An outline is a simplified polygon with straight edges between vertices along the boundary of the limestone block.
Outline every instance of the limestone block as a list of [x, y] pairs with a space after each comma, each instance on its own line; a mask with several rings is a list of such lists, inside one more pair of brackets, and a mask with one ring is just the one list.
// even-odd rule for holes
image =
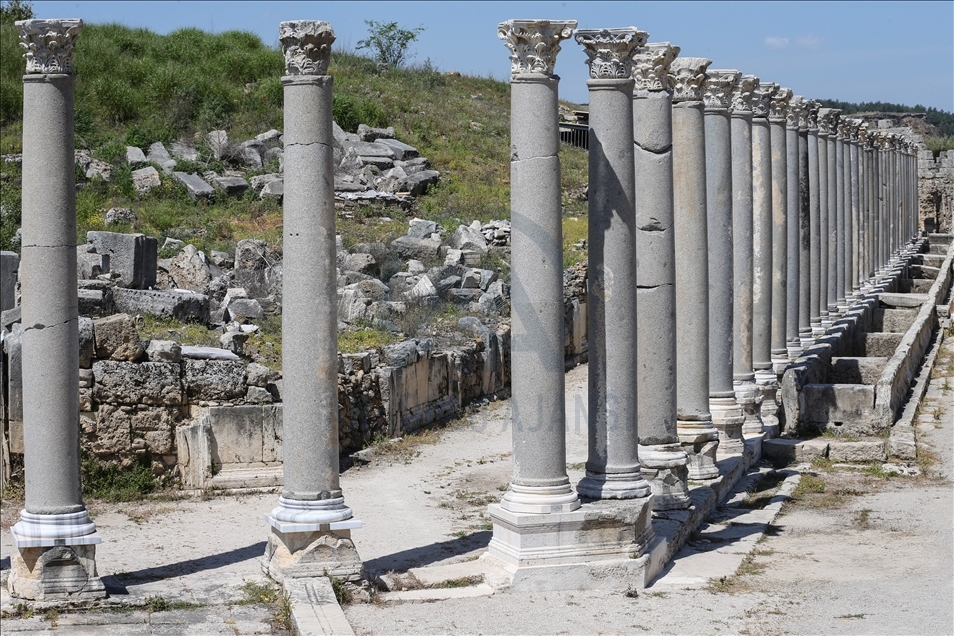
[[241, 361], [186, 359], [184, 364], [185, 370], [184, 379], [187, 395], [192, 399], [216, 401], [244, 399], [246, 391], [245, 376], [245, 365]]
[[858, 356], [864, 356], [888, 358], [893, 356], [903, 337], [901, 333], [866, 332], [857, 335], [853, 344], [853, 355]]
[[379, 266], [377, 261], [371, 254], [363, 253], [357, 253], [346, 256], [344, 264], [344, 268], [349, 271], [354, 271], [371, 276], [375, 276], [379, 270]]
[[181, 348], [179, 344], [173, 341], [159, 340], [150, 340], [146, 350], [147, 357], [150, 362], [158, 362], [177, 363], [181, 361]]
[[395, 139], [379, 138], [378, 143], [388, 146], [392, 150], [395, 159], [404, 161], [405, 160], [416, 158], [419, 154], [418, 149]]
[[7, 358], [7, 371], [4, 379], [7, 383], [5, 400], [10, 452], [23, 454], [23, 395], [22, 372], [22, 327], [20, 323], [13, 323], [10, 327], [10, 331], [4, 334], [2, 346]]
[[126, 146], [126, 161], [129, 165], [133, 166], [148, 162], [147, 161], [146, 156], [140, 148], [133, 146]]
[[126, 288], [145, 289], [155, 286], [158, 243], [156, 239], [140, 234], [127, 234], [99, 231], [87, 232], [87, 242], [97, 254], [110, 256], [110, 271], [119, 274], [118, 286]]
[[266, 185], [274, 181], [282, 181], [283, 179], [282, 175], [277, 173], [266, 173], [268, 174], [258, 175], [251, 177], [249, 182], [252, 189], [256, 192], [261, 192]]
[[95, 380], [93, 395], [97, 402], [109, 404], [178, 405], [184, 402], [180, 365], [176, 363], [156, 362], [135, 363], [102, 360], [92, 363]]
[[196, 161], [199, 157], [198, 153], [194, 147], [181, 141], [176, 141], [171, 144], [170, 152], [173, 157], [189, 161]]
[[244, 345], [248, 338], [248, 333], [237, 330], [229, 330], [220, 336], [220, 343], [222, 344], [223, 348], [235, 354], [242, 354], [244, 350]]
[[133, 319], [130, 315], [124, 313], [93, 320], [93, 330], [95, 341], [96, 357], [102, 360], [135, 361], [142, 357], [145, 350], [141, 342]]
[[274, 403], [274, 398], [270, 392], [265, 388], [253, 386], [249, 386], [245, 398], [245, 402], [248, 404], [255, 404], [260, 405]]
[[170, 154], [161, 142], [156, 142], [150, 145], [145, 159], [149, 162], [161, 165], [166, 162], [172, 159]]
[[280, 377], [279, 373], [263, 365], [253, 362], [246, 367], [246, 383], [250, 386], [265, 388], [270, 383], [272, 383]]
[[177, 462], [182, 482], [184, 488], [204, 488], [207, 482], [211, 480], [212, 474], [211, 429], [207, 414], [196, 421], [176, 428], [176, 440]]
[[423, 298], [438, 295], [438, 290], [431, 281], [427, 275], [423, 275], [420, 279], [406, 294], [407, 297], [412, 299], [417, 298]]
[[7, 586], [13, 596], [40, 601], [92, 599], [106, 597], [104, 585], [97, 573], [95, 557], [95, 545], [59, 545], [51, 547], [13, 549]]
[[887, 457], [884, 441], [858, 441], [854, 442], [832, 441], [829, 445], [829, 458], [834, 461], [857, 462], [886, 461]]
[[915, 436], [913, 427], [896, 424], [892, 429], [888, 442], [887, 450], [892, 459], [912, 461], [917, 458], [917, 452]]
[[342, 145], [346, 152], [353, 151], [354, 155], [364, 158], [383, 158], [393, 160], [396, 158], [394, 150], [389, 146], [383, 143], [377, 142], [349, 141]]
[[240, 146], [241, 156], [247, 167], [254, 168], [261, 168], [263, 165], [263, 157], [266, 150], [266, 145], [257, 139], [243, 142]]
[[350, 323], [367, 317], [368, 308], [372, 301], [366, 297], [360, 289], [347, 287], [342, 290], [338, 300], [338, 308], [337, 315], [339, 320], [346, 323]]
[[281, 404], [262, 406], [263, 420], [262, 436], [263, 440], [263, 445], [262, 458], [264, 462], [281, 462], [283, 455], [282, 445], [283, 441], [283, 409]]
[[198, 250], [192, 245], [186, 245], [172, 260], [168, 268], [168, 272], [178, 288], [187, 290], [202, 294], [206, 294], [212, 277], [210, 269], [206, 261], [204, 253]]
[[191, 174], [177, 171], [173, 173], [174, 178], [185, 186], [190, 197], [194, 199], [203, 198], [209, 199], [214, 197], [216, 190], [195, 173]]
[[209, 296], [188, 291], [159, 291], [117, 288], [112, 292], [116, 310], [134, 315], [145, 313], [149, 313], [159, 317], [186, 320], [193, 320], [203, 323], [207, 323], [209, 319]]
[[899, 333], [904, 333], [913, 323], [917, 316], [918, 311], [915, 309], [875, 309], [872, 315], [872, 331]]
[[834, 384], [876, 384], [887, 362], [887, 358], [881, 357], [833, 357], [829, 377], [830, 382]]
[[229, 147], [227, 132], [223, 130], [216, 130], [208, 133], [207, 137], [210, 150], [214, 158], [218, 160], [222, 158], [227, 152]]
[[139, 218], [131, 208], [114, 207], [107, 210], [104, 220], [106, 225], [123, 224], [134, 224]]
[[209, 410], [209, 418], [212, 460], [213, 465], [219, 467], [229, 464], [249, 464], [263, 461], [263, 406], [235, 406], [233, 407], [214, 407]]
[[228, 196], [242, 197], [249, 188], [251, 184], [242, 177], [217, 177], [213, 179], [213, 185], [224, 192]]
[[395, 251], [404, 259], [415, 259], [423, 261], [430, 261], [437, 257], [441, 246], [441, 240], [432, 238], [419, 238], [407, 235], [398, 238], [391, 242], [390, 246]]
[[77, 276], [79, 280], [88, 279], [93, 279], [101, 275], [110, 271], [110, 259], [109, 255], [102, 255], [92, 252], [88, 252], [88, 245], [81, 245], [77, 247]]
[[79, 348], [79, 366], [83, 369], [90, 369], [95, 347], [94, 344], [94, 336], [93, 321], [87, 317], [81, 316], [78, 318]]
[[152, 166], [148, 166], [143, 168], [132, 171], [132, 178], [133, 184], [139, 194], [142, 195], [146, 194], [155, 188], [161, 187], [161, 180], [159, 172]]
[[360, 141], [365, 142], [372, 142], [382, 140], [394, 141], [395, 135], [395, 131], [393, 127], [381, 128], [376, 128], [368, 126], [364, 124], [359, 124], [357, 131], [357, 136]]
[[485, 255], [489, 249], [485, 238], [478, 228], [471, 226], [460, 225], [451, 237], [448, 244], [455, 249], [468, 250], [473, 250]]
[[821, 440], [801, 440], [785, 438], [763, 439], [762, 446], [762, 452], [770, 459], [778, 463], [788, 464], [796, 462], [809, 462], [818, 457], [825, 457], [828, 452], [828, 442]]

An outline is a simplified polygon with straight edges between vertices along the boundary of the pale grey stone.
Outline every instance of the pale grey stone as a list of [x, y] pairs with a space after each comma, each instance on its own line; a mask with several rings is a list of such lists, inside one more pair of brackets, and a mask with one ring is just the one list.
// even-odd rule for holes
[[208, 296], [187, 291], [164, 291], [140, 290], [116, 288], [113, 292], [113, 299], [117, 311], [123, 312], [133, 315], [144, 313], [150, 313], [159, 317], [187, 320], [192, 319], [205, 324], [208, 320], [210, 308]]
[[173, 158], [161, 142], [156, 142], [151, 144], [146, 155], [146, 162], [155, 163], [161, 165], [165, 162], [167, 162]]
[[93, 327], [95, 342], [96, 357], [102, 360], [135, 361], [141, 358], [145, 350], [140, 340], [133, 318], [128, 314], [122, 313], [105, 318], [101, 318], [93, 320]]
[[87, 317], [79, 316], [78, 321], [79, 347], [79, 365], [81, 369], [89, 369], [91, 365], [93, 356], [95, 351], [95, 343], [93, 321]]
[[359, 124], [357, 131], [357, 135], [360, 141], [365, 142], [372, 142], [380, 140], [393, 140], [395, 137], [395, 131], [393, 127], [381, 128], [376, 128], [368, 126], [364, 124]]
[[6, 251], [0, 252], [0, 312], [13, 308], [15, 304], [15, 294], [16, 286], [20, 264], [20, 257], [16, 252]]
[[98, 231], [89, 231], [87, 235], [87, 242], [95, 253], [109, 256], [109, 265], [110, 271], [119, 275], [117, 285], [124, 288], [145, 289], [155, 286], [157, 261], [158, 241], [143, 234], [127, 234]]
[[230, 301], [226, 306], [227, 320], [234, 320], [242, 318], [253, 320], [257, 320], [264, 317], [264, 311], [260, 303], [256, 299], [242, 298], [238, 298]]
[[243, 177], [216, 177], [213, 181], [214, 186], [219, 189], [224, 191], [227, 196], [232, 196], [241, 197], [249, 189], [250, 185]]
[[431, 234], [440, 233], [441, 229], [437, 222], [416, 218], [409, 220], [409, 228], [407, 232], [407, 236], [422, 239], [426, 239], [431, 238]]
[[455, 249], [476, 251], [482, 254], [486, 254], [489, 250], [486, 240], [480, 231], [470, 226], [460, 225], [449, 240], [449, 245]]
[[246, 390], [245, 379], [245, 365], [240, 361], [186, 358], [183, 363], [184, 371], [184, 382], [188, 397], [199, 400], [232, 400], [244, 398]]
[[420, 261], [415, 259], [411, 259], [407, 261], [407, 269], [409, 274], [416, 275], [422, 274], [427, 271], [425, 265]]
[[281, 174], [273, 173], [269, 173], [267, 174], [252, 176], [249, 181], [250, 185], [254, 191], [259, 192], [269, 183], [273, 181], [280, 180], [283, 178]]
[[93, 363], [93, 373], [95, 380], [93, 395], [98, 403], [133, 405], [141, 404], [174, 406], [184, 403], [184, 397], [181, 376], [181, 366], [177, 363], [155, 362], [126, 362], [106, 360], [98, 360]]
[[427, 169], [415, 172], [402, 179], [400, 183], [401, 191], [406, 191], [412, 196], [419, 196], [425, 193], [428, 187], [437, 183], [440, 178], [440, 173], [436, 171]]
[[273, 142], [277, 143], [282, 136], [281, 132], [275, 129], [271, 129], [254, 137], [256, 140], [263, 143], [267, 145]]
[[132, 172], [132, 178], [133, 184], [137, 191], [141, 195], [146, 194], [153, 189], [161, 186], [161, 179], [158, 171], [152, 166], [148, 166]]
[[270, 392], [265, 388], [254, 386], [249, 386], [245, 398], [246, 403], [251, 404], [270, 404], [274, 402], [274, 399]]
[[214, 158], [218, 160], [222, 159], [229, 147], [227, 132], [223, 130], [215, 130], [208, 133], [207, 137], [210, 150]]
[[176, 180], [183, 184], [186, 187], [190, 197], [194, 199], [201, 198], [213, 198], [215, 194], [215, 189], [204, 181], [201, 177], [194, 173], [190, 174], [182, 172], [174, 172], [173, 174]]
[[426, 261], [434, 259], [438, 255], [441, 245], [440, 239], [424, 238], [418, 238], [410, 236], [402, 236], [391, 242], [391, 248], [395, 251], [403, 258], [411, 258]]
[[418, 149], [395, 139], [383, 138], [379, 138], [378, 143], [388, 146], [394, 154], [395, 159], [403, 161], [415, 158], [419, 155]]
[[272, 199], [281, 200], [284, 195], [284, 184], [283, 180], [272, 180], [265, 184], [260, 191], [260, 199]]
[[188, 358], [196, 360], [214, 360], [237, 361], [241, 359], [232, 352], [216, 347], [193, 346], [181, 346], [181, 354], [183, 358]]
[[185, 246], [172, 260], [168, 267], [168, 272], [178, 288], [187, 290], [202, 294], [207, 293], [209, 284], [212, 278], [210, 269], [206, 261], [204, 253], [198, 250], [191, 244]]
[[220, 342], [223, 348], [233, 353], [240, 355], [244, 352], [244, 345], [250, 335], [244, 331], [236, 330], [234, 331], [227, 331], [220, 336]]
[[864, 441], [850, 442], [834, 441], [834, 440], [829, 443], [829, 459], [836, 461], [857, 462], [886, 461], [887, 457], [884, 441]]
[[379, 267], [378, 263], [371, 254], [363, 253], [356, 253], [350, 255], [345, 259], [344, 268], [351, 271], [354, 271], [372, 276], [377, 274]]
[[434, 284], [430, 280], [427, 275], [423, 275], [420, 279], [406, 294], [408, 298], [423, 298], [429, 296], [438, 296], [438, 291]]
[[110, 208], [107, 212], [104, 219], [106, 225], [110, 225], [120, 223], [131, 224], [136, 222], [138, 218], [134, 211], [129, 208]]
[[126, 146], [126, 161], [130, 166], [141, 164], [147, 162], [146, 156], [140, 148], [132, 146]]
[[181, 348], [179, 344], [173, 341], [163, 340], [149, 340], [146, 352], [149, 362], [159, 362], [178, 363], [181, 359]]
[[265, 366], [252, 361], [246, 368], [246, 383], [250, 386], [265, 388], [268, 384], [273, 383], [280, 378], [280, 374]]
[[198, 153], [194, 147], [181, 141], [176, 141], [171, 144], [171, 155], [176, 158], [189, 161], [196, 161], [199, 157]]
[[261, 168], [263, 165], [263, 158], [266, 148], [264, 144], [257, 140], [249, 140], [240, 144], [241, 157], [247, 166], [253, 168]]

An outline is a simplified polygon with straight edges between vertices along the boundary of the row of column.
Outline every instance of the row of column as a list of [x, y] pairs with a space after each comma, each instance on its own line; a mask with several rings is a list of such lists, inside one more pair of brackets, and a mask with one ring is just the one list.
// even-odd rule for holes
[[[646, 43], [649, 35], [635, 28], [575, 31], [576, 21], [513, 20], [500, 24], [498, 34], [511, 52], [512, 138], [511, 142], [513, 477], [500, 507], [539, 519], [572, 512], [586, 499], [652, 499], [655, 509], [688, 507], [688, 481], [718, 477], [718, 459], [741, 454], [745, 437], [777, 429], [774, 393], [778, 373], [876, 281], [916, 230], [916, 178], [913, 148], [897, 135], [875, 131], [777, 86], [733, 70], [710, 70], [708, 59], [683, 57], [671, 43]], [[17, 597], [103, 595], [93, 556], [98, 537], [83, 503], [78, 478], [77, 323], [73, 164], [72, 57], [80, 20], [18, 21], [27, 60], [24, 90], [23, 257], [25, 508], [12, 530], [16, 548], [9, 588]], [[284, 334], [297, 346], [284, 349], [284, 487], [276, 508], [266, 518], [271, 528], [264, 564], [272, 575], [361, 577], [361, 564], [348, 533], [360, 525], [345, 502], [338, 480], [332, 113], [332, 80], [327, 71], [334, 32], [324, 21], [282, 22], [279, 33], [285, 60]], [[588, 56], [590, 101], [589, 292], [589, 452], [585, 477], [574, 490], [566, 473], [561, 204], [558, 79], [553, 71], [560, 43], [574, 34]], [[65, 584], [61, 572], [63, 562], [78, 565], [85, 575]]]

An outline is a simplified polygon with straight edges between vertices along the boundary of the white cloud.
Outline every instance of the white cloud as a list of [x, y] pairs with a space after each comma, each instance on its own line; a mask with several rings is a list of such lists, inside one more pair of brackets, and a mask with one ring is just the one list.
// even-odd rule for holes
[[765, 38], [765, 46], [775, 49], [782, 49], [788, 47], [790, 40], [789, 38], [777, 37], [770, 36]]
[[816, 50], [820, 48], [823, 42], [822, 38], [819, 37], [812, 34], [807, 34], [796, 39], [796, 43], [799, 47], [812, 50]]

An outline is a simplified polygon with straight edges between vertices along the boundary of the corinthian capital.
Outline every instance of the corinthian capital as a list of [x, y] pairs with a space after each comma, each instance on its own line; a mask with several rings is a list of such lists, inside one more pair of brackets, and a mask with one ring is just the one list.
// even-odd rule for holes
[[864, 120], [856, 119], [847, 119], [848, 125], [847, 131], [848, 133], [848, 138], [850, 141], [857, 142], [859, 138], [859, 130]]
[[761, 82], [753, 94], [752, 105], [754, 117], [763, 118], [768, 118], [771, 107], [771, 99], [780, 88], [778, 84], [767, 82]]
[[280, 23], [279, 36], [285, 60], [286, 75], [326, 75], [330, 58], [331, 46], [335, 39], [335, 35], [331, 26], [328, 22], [310, 20], [304, 21], [288, 21]]
[[769, 120], [778, 123], [785, 122], [789, 108], [789, 104], [794, 94], [791, 89], [783, 87], [778, 89], [776, 93], [771, 97], [769, 115], [768, 113]]
[[79, 19], [31, 19], [14, 22], [20, 31], [20, 45], [25, 51], [23, 56], [26, 60], [26, 74], [74, 74], [73, 66], [75, 41], [83, 27], [83, 21]]
[[702, 101], [707, 80], [706, 71], [712, 60], [704, 58], [694, 58], [686, 57], [673, 60], [669, 80], [672, 87], [674, 102], [695, 101]]
[[707, 79], [703, 98], [706, 108], [713, 109], [728, 109], [730, 105], [732, 90], [736, 83], [741, 77], [741, 73], [733, 69], [714, 69], [706, 71]]
[[736, 112], [747, 113], [752, 111], [752, 101], [753, 95], [759, 84], [759, 78], [753, 75], [742, 75], [732, 88], [731, 97], [731, 111]]
[[866, 122], [862, 122], [858, 127], [857, 136], [857, 140], [860, 146], [866, 145], [869, 132], [869, 124]]
[[632, 58], [635, 52], [645, 44], [649, 34], [634, 27], [629, 28], [578, 30], [575, 35], [576, 42], [582, 46], [587, 57], [590, 79], [629, 79], [632, 74]]
[[821, 135], [827, 135], [831, 133], [833, 128], [833, 115], [836, 113], [835, 109], [827, 108], [819, 108], [817, 115], [817, 123], [820, 136]]
[[650, 43], [635, 53], [632, 60], [633, 65], [632, 70], [635, 83], [634, 91], [645, 91], [656, 92], [670, 90], [669, 74], [671, 65], [678, 55], [680, 48], [667, 42], [660, 43]]
[[805, 119], [805, 98], [799, 95], [795, 95], [790, 99], [789, 108], [786, 114], [786, 126], [789, 128], [798, 128], [800, 120]]
[[533, 73], [552, 75], [557, 55], [561, 49], [560, 42], [570, 37], [577, 26], [577, 21], [524, 20], [517, 19], [504, 21], [498, 25], [498, 36], [511, 52], [511, 76]]
[[807, 126], [809, 130], [816, 131], [818, 130], [818, 112], [821, 105], [818, 101], [812, 100], [808, 100], [806, 103], [806, 112]]

